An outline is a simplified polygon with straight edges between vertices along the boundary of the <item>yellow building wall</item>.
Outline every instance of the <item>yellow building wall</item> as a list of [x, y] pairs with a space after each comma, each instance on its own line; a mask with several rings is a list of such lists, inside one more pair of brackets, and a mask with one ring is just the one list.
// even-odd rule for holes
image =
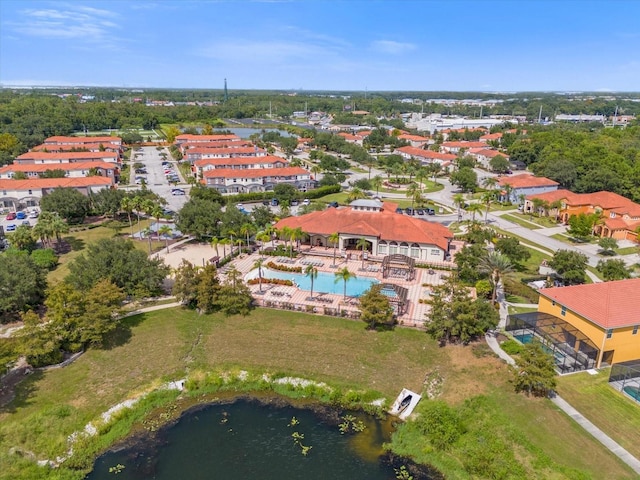
[[[577, 328], [591, 340], [600, 351], [600, 357], [598, 358], [597, 367], [599, 367], [604, 352], [613, 350], [614, 352], [612, 363], [618, 363], [630, 360], [635, 360], [640, 359], [640, 330], [633, 336], [633, 326], [613, 329], [611, 338], [606, 339], [606, 331], [601, 327], [596, 325], [590, 321], [570, 310], [566, 309], [565, 315], [562, 315], [562, 306], [541, 295], [539, 298], [538, 311], [550, 314], [566, 321]], [[637, 320], [640, 326], [640, 315]]]

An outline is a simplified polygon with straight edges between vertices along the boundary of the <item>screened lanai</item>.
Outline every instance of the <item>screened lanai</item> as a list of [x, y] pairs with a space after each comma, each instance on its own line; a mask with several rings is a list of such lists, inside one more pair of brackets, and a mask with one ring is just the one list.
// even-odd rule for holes
[[615, 364], [612, 365], [609, 380], [611, 386], [622, 392], [635, 401], [640, 403], [640, 360], [634, 360]]
[[597, 362], [599, 350], [593, 342], [578, 329], [566, 321], [549, 314], [538, 312], [525, 313], [512, 315], [508, 317], [506, 329], [518, 340], [523, 343], [529, 343], [537, 339], [549, 353], [553, 354], [558, 372], [565, 373], [579, 371], [594, 368]]

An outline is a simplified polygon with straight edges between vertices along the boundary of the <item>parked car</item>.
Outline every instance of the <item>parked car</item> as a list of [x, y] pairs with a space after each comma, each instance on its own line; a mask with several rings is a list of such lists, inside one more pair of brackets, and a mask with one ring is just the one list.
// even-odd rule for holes
[[6, 217], [6, 220], [15, 220], [16, 218], [16, 213], [12, 212], [9, 212]]
[[177, 189], [172, 189], [172, 195], [177, 196], [182, 196], [186, 194], [185, 191], [186, 190], [175, 188]]
[[435, 215], [435, 209], [431, 208], [426, 208], [425, 210], [428, 216], [429, 215]]
[[404, 210], [402, 208], [398, 207], [395, 212], [398, 214], [403, 214], [404, 212]]
[[20, 211], [16, 213], [16, 219], [22, 220], [26, 219], [26, 213], [24, 211]]
[[39, 217], [39, 212], [36, 210], [32, 210], [34, 211], [31, 211], [28, 217], [34, 219]]
[[6, 226], [5, 231], [15, 231], [16, 229], [16, 225], [14, 224], [10, 224]]
[[299, 205], [299, 201], [297, 200], [291, 200], [290, 205], [293, 206], [297, 206]]
[[310, 204], [310, 200], [308, 199], [304, 199], [302, 203], [302, 205], [308, 205]]
[[31, 227], [31, 225], [29, 221], [28, 220], [24, 220], [22, 223], [22, 225], [29, 227]]
[[340, 204], [336, 201], [333, 201], [329, 203], [329, 207], [337, 208], [339, 205]]
[[416, 212], [417, 215], [424, 215], [425, 213], [426, 212], [422, 209], [417, 209]]
[[272, 198], [271, 201], [271, 206], [278, 206], [279, 204], [279, 200], [276, 198]]
[[412, 215], [414, 214], [414, 210], [412, 208], [408, 207], [405, 209], [405, 213], [408, 215]]

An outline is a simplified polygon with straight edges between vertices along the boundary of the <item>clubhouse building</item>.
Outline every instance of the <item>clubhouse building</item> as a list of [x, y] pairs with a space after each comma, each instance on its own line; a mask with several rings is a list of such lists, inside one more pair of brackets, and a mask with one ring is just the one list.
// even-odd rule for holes
[[315, 211], [304, 215], [284, 218], [274, 226], [280, 231], [286, 227], [292, 229], [300, 228], [307, 236], [306, 242], [312, 247], [324, 247], [328, 249], [335, 247], [328, 238], [336, 232], [339, 236], [337, 247], [343, 255], [351, 254], [362, 255], [362, 247], [357, 245], [362, 238], [366, 241], [365, 251], [367, 256], [381, 259], [386, 256], [403, 255], [416, 262], [428, 264], [440, 264], [450, 259], [450, 249], [453, 233], [446, 227], [438, 223], [430, 222], [395, 212], [397, 205], [390, 202], [384, 202], [374, 199], [361, 199], [353, 202], [348, 206]]

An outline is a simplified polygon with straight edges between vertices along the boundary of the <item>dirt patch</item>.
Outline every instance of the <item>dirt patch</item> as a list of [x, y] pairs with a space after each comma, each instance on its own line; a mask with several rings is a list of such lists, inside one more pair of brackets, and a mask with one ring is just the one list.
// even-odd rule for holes
[[29, 365], [21, 365], [11, 371], [0, 379], [0, 408], [2, 408], [9, 404], [15, 397], [15, 391], [18, 384], [28, 375], [34, 371]]

